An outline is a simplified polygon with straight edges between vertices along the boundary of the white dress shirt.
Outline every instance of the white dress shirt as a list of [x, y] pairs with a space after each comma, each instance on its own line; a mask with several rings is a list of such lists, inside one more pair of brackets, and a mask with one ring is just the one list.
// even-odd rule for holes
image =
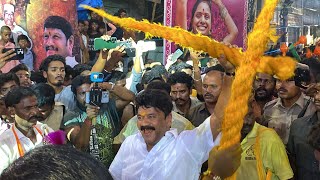
[[166, 132], [165, 136], [148, 152], [146, 144], [140, 132], [125, 139], [120, 149], [110, 167], [109, 170], [114, 179], [117, 180], [121, 179], [124, 180], [164, 180], [168, 179], [197, 180], [199, 177], [202, 164], [206, 161], [212, 148], [220, 143], [221, 133], [214, 142], [210, 126], [210, 117], [198, 127], [192, 130], [183, 131], [179, 136], [176, 129], [172, 129]]
[[[0, 174], [6, 168], [14, 161], [20, 157], [16, 139], [14, 134], [12, 130], [13, 127], [15, 131], [20, 142], [22, 146], [23, 152], [24, 154], [35, 148], [43, 145], [43, 135], [47, 135], [46, 133], [54, 131], [46, 125], [39, 122], [35, 125], [42, 133], [42, 135], [38, 132], [34, 127], [33, 129], [36, 135], [36, 140], [37, 140], [35, 144], [27, 137], [23, 134], [14, 126], [13, 125], [8, 129], [1, 134], [0, 139]], [[45, 128], [49, 131], [48, 132], [44, 132], [44, 128]]]

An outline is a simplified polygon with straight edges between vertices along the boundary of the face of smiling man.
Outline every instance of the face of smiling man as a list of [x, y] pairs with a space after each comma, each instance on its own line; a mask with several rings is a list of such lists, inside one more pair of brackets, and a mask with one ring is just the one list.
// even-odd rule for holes
[[45, 28], [44, 31], [44, 37], [43, 42], [44, 40], [44, 46], [46, 51], [46, 55], [48, 56], [56, 54], [58, 54], [64, 57], [71, 56], [72, 56], [72, 50], [74, 42], [73, 41], [73, 36], [70, 36], [68, 40], [65, 35], [62, 31], [62, 30], [55, 28]]

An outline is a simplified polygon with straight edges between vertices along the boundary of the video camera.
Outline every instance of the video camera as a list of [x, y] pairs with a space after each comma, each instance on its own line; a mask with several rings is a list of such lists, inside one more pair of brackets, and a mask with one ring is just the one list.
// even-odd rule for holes
[[118, 41], [116, 37], [110, 37], [109, 41], [102, 38], [95, 38], [94, 41], [94, 49], [96, 50], [100, 50], [105, 48], [108, 49], [112, 49], [118, 47], [116, 46], [121, 46], [125, 47], [125, 52], [126, 50], [127, 57], [133, 57], [135, 56], [136, 48], [138, 45], [142, 52], [146, 52], [151, 50], [155, 50], [156, 49], [156, 45], [155, 41], [138, 41], [137, 45], [133, 40], [129, 40], [131, 39], [120, 41], [119, 39]]
[[294, 79], [295, 83], [295, 85], [304, 89], [307, 89], [308, 86], [307, 85], [310, 81], [311, 79], [310, 74], [310, 70], [308, 69], [298, 67], [297, 69], [296, 67]]
[[89, 92], [86, 92], [85, 102], [88, 104], [89, 104], [100, 107], [101, 105], [109, 102], [109, 92], [105, 90], [98, 86], [98, 83], [102, 83], [104, 78], [104, 75], [101, 73], [94, 72], [90, 74], [90, 79], [94, 84], [94, 85]]

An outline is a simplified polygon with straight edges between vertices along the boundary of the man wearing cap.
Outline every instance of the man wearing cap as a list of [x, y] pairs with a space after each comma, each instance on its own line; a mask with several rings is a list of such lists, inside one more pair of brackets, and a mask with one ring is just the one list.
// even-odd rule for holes
[[43, 42], [47, 57], [48, 56], [58, 54], [66, 58], [66, 64], [72, 67], [74, 67], [74, 66], [79, 63], [76, 61], [74, 56], [72, 56], [72, 51], [74, 44], [74, 40], [73, 29], [71, 25], [65, 18], [58, 16], [50, 16], [45, 20], [44, 25], [44, 42]]
[[3, 25], [9, 26], [12, 32], [12, 36], [14, 40], [16, 45], [18, 44], [18, 43], [17, 39], [19, 35], [23, 34], [27, 36], [30, 42], [30, 47], [32, 47], [32, 42], [28, 35], [28, 33], [20, 26], [15, 23], [14, 15], [15, 9], [14, 5], [10, 4], [4, 4], [3, 7], [3, 16], [4, 20], [1, 20], [0, 23], [0, 27], [5, 26]]

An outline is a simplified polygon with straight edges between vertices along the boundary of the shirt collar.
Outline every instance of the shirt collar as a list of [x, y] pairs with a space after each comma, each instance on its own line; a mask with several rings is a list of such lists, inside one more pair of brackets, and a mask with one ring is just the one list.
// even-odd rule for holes
[[249, 139], [258, 137], [257, 136], [259, 125], [259, 124], [255, 122], [254, 125], [254, 126], [248, 135], [242, 140], [241, 144], [245, 144], [248, 140]]
[[[301, 108], [303, 108], [305, 104], [304, 101], [305, 103], [305, 99], [306, 97], [302, 92], [300, 96], [298, 99], [290, 108], [294, 106], [295, 104], [299, 106]], [[281, 98], [278, 98], [276, 103], [275, 106], [280, 106], [284, 108], [285, 108], [282, 104]]]
[[[17, 125], [12, 125], [11, 128], [14, 128], [15, 132], [16, 132], [19, 139], [25, 138], [29, 138], [25, 136], [16, 126]], [[33, 126], [33, 130], [35, 133], [36, 138], [39, 133], [36, 129], [35, 131], [35, 129]], [[37, 124], [39, 123], [38, 121]]]

